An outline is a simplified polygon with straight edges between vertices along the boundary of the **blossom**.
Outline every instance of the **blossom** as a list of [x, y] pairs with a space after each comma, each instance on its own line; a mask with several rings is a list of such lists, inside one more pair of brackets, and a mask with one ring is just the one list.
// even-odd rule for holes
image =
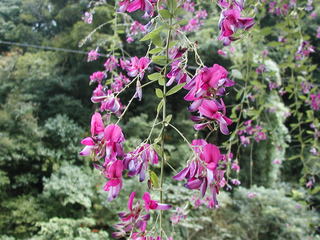
[[218, 147], [212, 144], [207, 143], [205, 140], [202, 139], [192, 140], [192, 145], [196, 156], [188, 163], [187, 167], [182, 170], [176, 175], [173, 178], [176, 180], [181, 181], [185, 179], [188, 181], [184, 186], [190, 189], [195, 189], [200, 190], [202, 197], [204, 197], [208, 188], [209, 188], [211, 193], [210, 198], [210, 206], [213, 207], [217, 206], [218, 204], [216, 196], [219, 192], [219, 189], [224, 181], [224, 170], [220, 170], [218, 167], [219, 165], [219, 161], [222, 160], [222, 156]]
[[220, 1], [220, 7], [221, 5], [224, 9], [225, 8], [221, 13], [221, 14], [219, 22], [220, 34], [218, 38], [220, 40], [225, 44], [223, 45], [228, 45], [233, 41], [237, 39], [232, 35], [238, 30], [236, 29], [242, 29], [247, 30], [251, 28], [254, 24], [254, 19], [252, 18], [245, 17], [241, 17], [241, 12], [243, 8], [243, 4], [238, 1], [236, 1], [229, 5], [224, 1]]
[[130, 79], [126, 77], [126, 76], [121, 73], [118, 76], [114, 77], [114, 81], [111, 85], [111, 88], [113, 92], [120, 92], [126, 84], [127, 85], [130, 81]]
[[98, 71], [96, 72], [94, 72], [90, 77], [90, 82], [96, 82], [101, 83], [101, 82], [105, 77], [105, 76], [104, 72]]
[[309, 41], [302, 41], [295, 55], [295, 59], [297, 60], [301, 60], [307, 57], [312, 53], [315, 52], [315, 47], [311, 45]]
[[258, 67], [257, 69], [256, 67], [256, 72], [257, 74], [261, 74], [266, 71], [266, 66], [264, 64], [260, 64]]
[[240, 136], [240, 140], [242, 145], [246, 146], [250, 144], [250, 139], [249, 138], [244, 136]]
[[187, 214], [184, 210], [184, 209], [177, 207], [174, 214], [171, 215], [170, 220], [174, 225], [179, 223], [182, 219], [186, 219], [187, 218]]
[[126, 154], [124, 158], [124, 160], [125, 168], [128, 169], [128, 176], [132, 176], [139, 175], [139, 178], [140, 182], [144, 181], [148, 167], [149, 162], [150, 163], [154, 165], [159, 163], [158, 162], [158, 156], [157, 152], [153, 149], [151, 145], [147, 144], [144, 144], [133, 151]]
[[318, 111], [320, 110], [320, 92], [316, 94], [312, 94], [310, 95], [311, 101], [311, 106], [313, 110]]
[[104, 64], [104, 66], [107, 72], [108, 71], [110, 72], [113, 71], [118, 65], [119, 67], [118, 62], [118, 61], [116, 57], [112, 56], [110, 56], [106, 61]]
[[155, 0], [124, 0], [119, 2], [120, 7], [119, 10], [121, 12], [125, 12], [125, 11], [129, 12], [133, 12], [139, 10], [144, 11], [145, 13], [143, 17], [150, 17], [154, 15], [154, 5], [155, 5], [157, 1]]
[[[111, 234], [115, 238], [123, 238], [130, 234], [130, 239], [145, 240], [161, 240], [161, 237], [146, 237], [148, 234], [146, 230], [148, 222], [150, 218], [149, 210], [166, 210], [171, 208], [171, 206], [166, 204], [161, 204], [156, 201], [151, 199], [150, 193], [145, 192], [142, 198], [143, 199], [143, 203], [139, 200], [135, 202], [134, 201], [137, 192], [132, 192], [129, 197], [127, 206], [128, 210], [127, 212], [120, 212], [119, 217], [121, 222], [113, 226], [118, 231]], [[170, 239], [172, 240], [172, 238], [167, 238]]]
[[237, 186], [241, 184], [241, 182], [237, 179], [231, 179], [231, 182], [232, 184]]
[[87, 62], [89, 62], [97, 60], [99, 57], [99, 52], [98, 54], [97, 50], [92, 50], [88, 52]]
[[122, 106], [120, 100], [114, 96], [113, 92], [110, 90], [105, 91], [102, 85], [100, 83], [94, 91], [93, 92], [93, 96], [92, 94], [91, 101], [94, 103], [101, 103], [100, 110], [100, 111], [104, 112], [105, 111], [109, 111], [116, 114], [116, 115], [120, 115]]
[[136, 57], [131, 58], [129, 63], [123, 62], [122, 61], [123, 66], [128, 72], [128, 76], [133, 77], [137, 76], [138, 75], [141, 77], [139, 78], [143, 78], [145, 70], [146, 70], [151, 61], [150, 59], [146, 57], [141, 57], [139, 60], [139, 58], [135, 56]]
[[272, 161], [272, 163], [278, 165], [282, 164], [282, 161], [280, 159], [276, 159]]
[[89, 12], [85, 12], [83, 17], [82, 18], [83, 21], [88, 24], [92, 24], [93, 18], [93, 14]]
[[190, 0], [186, 0], [183, 4], [182, 7], [183, 9], [189, 12], [194, 12], [195, 10], [194, 5], [195, 7], [195, 3]]
[[253, 192], [249, 192], [247, 195], [247, 196], [249, 199], [253, 199], [253, 198], [257, 197], [257, 194]]

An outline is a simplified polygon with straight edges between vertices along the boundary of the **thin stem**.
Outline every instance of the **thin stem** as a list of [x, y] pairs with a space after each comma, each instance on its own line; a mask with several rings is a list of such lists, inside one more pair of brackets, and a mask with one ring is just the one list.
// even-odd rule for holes
[[[162, 121], [163, 121], [161, 134], [162, 136], [161, 144], [162, 154], [161, 168], [160, 175], [160, 203], [163, 203], [163, 189], [164, 175], [165, 155], [165, 150], [164, 152], [165, 144], [165, 134], [166, 120], [165, 122], [166, 116], [166, 83], [164, 83], [163, 86], [163, 102]], [[164, 72], [164, 76], [166, 79], [167, 66], [169, 62], [169, 42], [171, 37], [171, 33], [172, 29], [171, 28], [172, 22], [172, 18], [170, 18], [169, 22], [169, 26], [168, 35], [166, 41], [166, 60], [167, 64], [164, 68], [163, 74]], [[160, 211], [159, 228], [160, 226], [160, 234], [161, 240], [163, 236], [162, 225], [162, 211]]]

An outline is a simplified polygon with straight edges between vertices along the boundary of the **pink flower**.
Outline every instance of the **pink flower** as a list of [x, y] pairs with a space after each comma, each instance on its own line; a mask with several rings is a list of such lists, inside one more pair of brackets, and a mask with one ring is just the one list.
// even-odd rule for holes
[[216, 52], [220, 55], [223, 56], [227, 56], [227, 53], [224, 51], [220, 49]]
[[272, 161], [272, 163], [278, 165], [282, 164], [282, 161], [280, 159], [276, 159]]
[[157, 201], [151, 199], [150, 193], [146, 192], [145, 192], [142, 198], [144, 201], [144, 206], [146, 211], [149, 212], [149, 210], [167, 210], [171, 208], [171, 205], [158, 203]]
[[128, 76], [133, 77], [137, 76], [139, 73], [140, 78], [143, 78], [144, 74], [145, 71], [150, 63], [151, 62], [149, 58], [145, 57], [139, 58], [135, 56], [136, 57], [131, 58], [130, 62], [126, 68], [126, 69], [128, 72]]
[[244, 136], [240, 136], [240, 140], [242, 145], [246, 146], [250, 144], [250, 139], [249, 138]]
[[233, 162], [231, 166], [231, 169], [237, 172], [241, 171], [240, 170], [240, 167], [237, 162]]
[[[227, 9], [223, 10], [221, 13], [219, 24], [220, 31], [221, 31], [218, 39], [222, 41], [223, 41], [224, 45], [228, 45], [233, 41], [237, 39], [232, 35], [238, 30], [236, 29], [242, 29], [247, 30], [253, 26], [254, 24], [254, 19], [252, 18], [247, 18], [241, 17], [241, 10], [242, 12], [241, 4], [230, 4]], [[224, 3], [224, 1], [220, 1], [224, 4], [220, 5], [226, 7], [228, 6]]]
[[106, 70], [107, 71], [111, 72], [112, 71], [119, 66], [118, 63], [118, 61], [116, 57], [112, 56], [110, 56], [106, 61], [104, 64], [104, 66]]
[[310, 54], [315, 52], [315, 47], [311, 45], [309, 41], [302, 41], [296, 53], [295, 58], [297, 60], [301, 60], [309, 56]]
[[241, 182], [237, 179], [231, 179], [231, 182], [232, 184], [237, 186], [241, 184]]
[[256, 72], [257, 74], [261, 74], [266, 71], [266, 66], [264, 64], [260, 64], [258, 67], [257, 69], [256, 67]]
[[99, 52], [98, 54], [97, 50], [92, 50], [88, 53], [87, 62], [89, 62], [94, 61], [98, 59], [99, 57]]
[[184, 210], [180, 208], [176, 208], [175, 213], [171, 215], [170, 220], [171, 221], [173, 225], [178, 224], [181, 220], [186, 219], [187, 215]]
[[121, 12], [125, 12], [125, 11], [129, 12], [133, 12], [139, 10], [144, 11], [145, 13], [143, 17], [149, 17], [153, 16], [154, 12], [154, 5], [155, 5], [157, 1], [153, 0], [124, 0], [119, 3], [120, 7], [119, 11]]
[[316, 94], [312, 94], [310, 95], [311, 99], [311, 106], [313, 110], [318, 111], [320, 110], [320, 92]]
[[257, 194], [253, 192], [249, 192], [247, 195], [247, 196], [249, 199], [253, 199], [253, 198], [257, 197]]
[[90, 77], [90, 82], [98, 82], [100, 85], [101, 81], [105, 78], [105, 76], [104, 72], [98, 71], [96, 72], [94, 72]]
[[128, 176], [132, 176], [139, 175], [139, 178], [140, 182], [144, 181], [148, 167], [149, 163], [154, 164], [152, 165], [158, 164], [158, 156], [157, 152], [153, 149], [151, 145], [147, 144], [145, 144], [131, 152], [127, 153], [124, 159], [125, 168], [128, 169]]
[[183, 9], [189, 12], [194, 12], [195, 10], [194, 5], [195, 7], [195, 3], [190, 0], [186, 0], [183, 4], [182, 7]]
[[82, 18], [83, 21], [88, 24], [92, 24], [93, 18], [93, 14], [89, 12], [85, 12], [83, 17]]
[[185, 168], [172, 178], [179, 181], [186, 179], [188, 181], [185, 185], [186, 188], [200, 190], [202, 197], [204, 197], [208, 188], [210, 189], [211, 193], [210, 200], [213, 208], [218, 204], [216, 196], [219, 192], [219, 188], [222, 186], [222, 182], [225, 181], [224, 176], [224, 171], [218, 168], [219, 162], [222, 158], [219, 148], [212, 144], [208, 144], [205, 140], [202, 139], [198, 140], [193, 140], [192, 143], [196, 156], [196, 157], [189, 162], [187, 167]]

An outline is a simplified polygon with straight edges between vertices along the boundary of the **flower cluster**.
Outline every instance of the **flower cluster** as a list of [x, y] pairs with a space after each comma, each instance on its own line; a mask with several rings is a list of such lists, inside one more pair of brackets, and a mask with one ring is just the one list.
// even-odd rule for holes
[[316, 93], [318, 94], [312, 94], [310, 95], [311, 101], [311, 106], [313, 110], [318, 111], [320, 110], [320, 93]]
[[143, 202], [139, 201], [134, 204], [134, 199], [137, 192], [132, 192], [129, 197], [128, 204], [128, 212], [123, 212], [119, 213], [119, 217], [122, 222], [117, 224], [113, 227], [118, 231], [111, 234], [115, 238], [122, 238], [130, 235], [130, 239], [135, 240], [161, 240], [161, 237], [155, 237], [149, 236], [146, 230], [148, 222], [150, 218], [150, 210], [167, 210], [171, 208], [171, 206], [167, 204], [161, 204], [156, 201], [151, 199], [150, 193], [145, 192], [142, 198]]
[[121, 12], [126, 12], [126, 11], [130, 13], [139, 10], [144, 11], [145, 13], [143, 17], [147, 18], [148, 17], [152, 17], [154, 14], [154, 6], [156, 5], [157, 1], [158, 0], [124, 0], [119, 2], [120, 7], [119, 10]]
[[149, 25], [150, 24], [144, 25], [137, 21], [133, 21], [131, 25], [128, 33], [127, 34], [127, 42], [130, 43], [134, 41], [134, 36], [135, 36], [142, 33], [146, 33], [148, 31]]
[[[269, 7], [268, 12], [271, 14], [277, 15], [278, 16], [283, 15], [287, 15], [290, 9], [294, 8], [296, 4], [296, 0], [291, 0], [287, 3], [282, 1], [281, 2], [273, 1], [269, 2]], [[265, 3], [266, 0], [264, 0]]]
[[235, 34], [238, 29], [242, 29], [247, 30], [251, 28], [254, 24], [254, 20], [253, 18], [245, 17], [241, 17], [241, 14], [244, 7], [244, 1], [240, 0], [232, 0], [230, 4], [229, 2], [231, 1], [223, 0], [218, 0], [218, 5], [224, 10], [222, 10], [219, 22], [220, 34], [218, 38], [219, 40], [223, 42], [224, 45], [228, 45], [233, 41], [237, 39], [233, 36]]
[[209, 197], [210, 201], [209, 203], [209, 207], [215, 207], [219, 204], [216, 197], [219, 192], [219, 189], [225, 185], [226, 181], [224, 177], [225, 170], [223, 166], [226, 165], [219, 162], [224, 159], [218, 147], [212, 144], [207, 143], [204, 139], [192, 140], [192, 146], [194, 150], [194, 157], [188, 162], [188, 166], [181, 171], [175, 176], [173, 178], [178, 181], [187, 180], [185, 187], [192, 189], [200, 190], [202, 196], [203, 198], [206, 194], [208, 188], [210, 192]]
[[[109, 192], [108, 200], [112, 200], [116, 198], [122, 188], [123, 183], [122, 178], [124, 170], [128, 170], [128, 176], [134, 176], [138, 174], [140, 175], [140, 181], [145, 180], [145, 173], [148, 168], [148, 163], [157, 164], [158, 162], [158, 156], [155, 150], [148, 144], [143, 145], [132, 152], [126, 153], [124, 152], [123, 145], [125, 138], [119, 125], [111, 124], [105, 127], [100, 113], [96, 113], [92, 115], [91, 124], [91, 136], [84, 139], [80, 142], [86, 147], [80, 152], [80, 155], [85, 156], [91, 155], [96, 163], [95, 162], [95, 167], [102, 172], [102, 173], [108, 180], [104, 187], [105, 191]], [[99, 162], [103, 159], [103, 163]]]
[[93, 14], [89, 12], [85, 12], [82, 18], [83, 21], [88, 24], [92, 24], [93, 18]]
[[244, 128], [238, 131], [237, 133], [240, 137], [241, 144], [245, 146], [249, 145], [250, 143], [250, 137], [253, 137], [257, 143], [258, 142], [259, 142], [267, 139], [267, 136], [262, 127], [258, 125], [252, 125], [252, 120], [249, 120], [244, 122]]
[[309, 41], [302, 41], [296, 53], [295, 58], [297, 60], [301, 60], [307, 57], [309, 57], [310, 54], [315, 52], [315, 47], [311, 45]]
[[99, 52], [98, 54], [97, 50], [92, 50], [88, 52], [87, 61], [88, 62], [94, 61], [98, 59], [99, 57]]
[[229, 87], [234, 85], [234, 82], [228, 78], [228, 71], [223, 67], [215, 63], [211, 68], [206, 67], [201, 69], [199, 73], [185, 85], [185, 89], [189, 90], [188, 94], [183, 98], [187, 101], [191, 101], [194, 102], [190, 105], [189, 110], [190, 112], [198, 111], [199, 116], [193, 116], [192, 120], [196, 122], [195, 129], [198, 130], [202, 129], [206, 127], [211, 127], [211, 122], [213, 121], [218, 123], [220, 127], [220, 131], [224, 134], [228, 134], [229, 131], [227, 126], [232, 124], [232, 120], [225, 116], [226, 114], [226, 108], [224, 103], [221, 98], [219, 103], [216, 99], [217, 96], [223, 96], [225, 93], [225, 88]]
[[188, 21], [187, 25], [186, 25], [182, 27], [181, 28], [182, 31], [189, 32], [197, 31], [204, 23], [203, 20], [207, 18], [207, 14], [206, 10], [200, 10], [196, 12], [195, 11], [195, 16]]

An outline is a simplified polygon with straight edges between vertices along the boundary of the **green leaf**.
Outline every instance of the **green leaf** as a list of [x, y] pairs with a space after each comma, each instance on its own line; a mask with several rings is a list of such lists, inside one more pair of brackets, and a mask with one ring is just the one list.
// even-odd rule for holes
[[164, 86], [165, 84], [165, 79], [162, 77], [158, 79], [158, 81], [159, 85]]
[[165, 118], [165, 122], [170, 123], [170, 122], [172, 119], [172, 114], [169, 115]]
[[167, 60], [166, 56], [153, 56], [152, 58], [152, 62], [157, 63], [155, 64], [161, 65], [163, 66], [167, 64]]
[[163, 98], [164, 95], [163, 94], [162, 90], [158, 88], [155, 89], [156, 95], [158, 98]]
[[242, 73], [238, 70], [237, 69], [233, 69], [231, 72], [231, 74], [234, 78], [239, 79], [243, 79]]
[[161, 74], [157, 72], [158, 73], [155, 73], [148, 75], [148, 79], [152, 81], [153, 80], [157, 80], [161, 78], [163, 76]]
[[169, 96], [177, 92], [184, 87], [186, 83], [182, 83], [182, 84], [177, 85], [172, 88], [167, 92], [166, 96]]
[[174, 12], [176, 10], [177, 6], [177, 1], [175, 0], [167, 0], [167, 5], [170, 12]]
[[159, 188], [159, 179], [156, 173], [151, 170], [149, 170], [149, 174], [152, 185], [156, 188]]
[[152, 43], [156, 46], [158, 47], [162, 47], [163, 43], [160, 36], [160, 33], [159, 33], [155, 35], [151, 38]]
[[157, 113], [159, 113], [160, 112], [162, 108], [164, 103], [163, 98], [159, 103], [157, 107]]
[[149, 51], [150, 54], [155, 54], [160, 52], [164, 49], [160, 47], [159, 48], [155, 48]]
[[149, 33], [145, 35], [142, 39], [139, 40], [141, 41], [145, 41], [149, 40], [153, 38], [157, 35], [161, 33], [160, 32], [163, 30], [163, 26], [160, 27], [156, 29], [155, 29]]
[[171, 13], [166, 9], [163, 9], [159, 10], [160, 15], [165, 19], [168, 19], [172, 17]]

